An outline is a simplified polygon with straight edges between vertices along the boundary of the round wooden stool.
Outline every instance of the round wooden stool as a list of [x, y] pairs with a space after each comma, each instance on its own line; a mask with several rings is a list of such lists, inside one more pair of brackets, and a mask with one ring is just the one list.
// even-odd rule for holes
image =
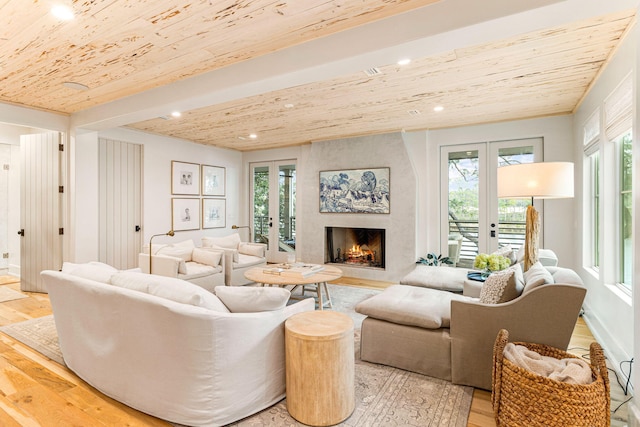
[[354, 327], [352, 319], [347, 315], [331, 311], [312, 311], [297, 314], [289, 318], [285, 323], [286, 363], [286, 402], [288, 411], [292, 417], [304, 424], [315, 426], [328, 426], [338, 424], [350, 416], [355, 406], [354, 363]]

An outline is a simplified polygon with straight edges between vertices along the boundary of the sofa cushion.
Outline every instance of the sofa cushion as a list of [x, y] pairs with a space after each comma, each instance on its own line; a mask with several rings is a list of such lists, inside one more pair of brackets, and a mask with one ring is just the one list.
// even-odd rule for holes
[[207, 276], [214, 274], [220, 273], [222, 269], [220, 266], [216, 267], [195, 262], [191, 261], [191, 262], [186, 263], [187, 269], [187, 274], [179, 274], [178, 278], [185, 280], [189, 280]]
[[222, 255], [222, 252], [215, 251], [199, 248], [194, 248], [192, 253], [192, 257], [193, 261], [200, 264], [203, 264], [214, 267], [219, 266]]
[[222, 312], [229, 312], [225, 305], [213, 294], [196, 285], [180, 279], [134, 272], [121, 272], [111, 276], [111, 281], [112, 285], [150, 294], [180, 303], [206, 308], [213, 311]]
[[402, 285], [392, 285], [379, 294], [358, 303], [355, 308], [356, 312], [376, 319], [388, 321], [397, 324], [415, 326], [429, 329], [448, 328], [450, 324], [451, 300], [471, 301], [475, 299], [450, 292], [433, 289]]
[[516, 264], [506, 269], [493, 273], [487, 278], [482, 286], [480, 294], [480, 303], [494, 304], [503, 303], [515, 299], [522, 293], [524, 286], [524, 282], [522, 270], [520, 264]]
[[406, 285], [438, 289], [456, 292], [462, 292], [468, 271], [467, 269], [441, 266], [432, 266], [417, 264], [413, 271], [402, 278], [399, 283], [403, 285]]
[[539, 286], [546, 284], [554, 284], [554, 279], [550, 272], [538, 261], [531, 266], [524, 274], [525, 285], [524, 288], [523, 293], [526, 293]]
[[582, 280], [578, 274], [574, 270], [567, 268], [561, 267], [549, 266], [544, 268], [546, 268], [552, 276], [554, 284], [560, 283], [565, 284], [573, 284], [583, 286], [584, 284]]
[[233, 267], [235, 269], [248, 267], [258, 265], [265, 263], [265, 259], [261, 257], [254, 256], [242, 254], [238, 254], [238, 258], [237, 262], [234, 262]]
[[202, 247], [219, 247], [229, 249], [237, 249], [239, 244], [241, 241], [240, 237], [238, 233], [234, 233], [228, 236], [220, 237], [202, 237]]
[[239, 244], [238, 249], [239, 254], [243, 254], [258, 257], [264, 257], [264, 250], [265, 250], [263, 245], [257, 245], [244, 242]]
[[97, 282], [109, 284], [112, 275], [119, 272], [119, 270], [107, 264], [101, 262], [94, 261], [86, 263], [76, 263], [64, 262], [61, 271], [65, 273], [91, 280], [97, 281]]
[[290, 296], [290, 291], [286, 289], [277, 287], [248, 287], [226, 286], [220, 286], [215, 288], [215, 293], [219, 298], [232, 313], [245, 313], [280, 310], [286, 306]]

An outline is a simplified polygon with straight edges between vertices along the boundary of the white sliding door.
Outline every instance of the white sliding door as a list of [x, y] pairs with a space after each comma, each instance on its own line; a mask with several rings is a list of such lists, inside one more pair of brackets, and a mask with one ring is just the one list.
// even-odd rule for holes
[[99, 143], [99, 260], [120, 269], [134, 268], [138, 266], [138, 255], [141, 251], [142, 185], [141, 167], [142, 163], [142, 146], [137, 144], [111, 140], [100, 138]]
[[20, 263], [21, 287], [22, 291], [47, 292], [40, 276], [42, 270], [59, 270], [62, 265], [62, 219], [61, 210], [63, 193], [59, 187], [63, 181], [61, 174], [61, 134], [55, 131], [42, 134], [21, 135], [20, 139], [21, 151], [21, 259]]

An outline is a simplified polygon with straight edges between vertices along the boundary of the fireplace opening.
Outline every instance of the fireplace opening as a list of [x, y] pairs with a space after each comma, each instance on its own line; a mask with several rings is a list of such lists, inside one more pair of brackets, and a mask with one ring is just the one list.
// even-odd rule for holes
[[359, 228], [333, 227], [325, 227], [326, 232], [325, 255], [325, 263], [330, 263], [343, 264], [360, 267], [385, 268], [385, 229]]

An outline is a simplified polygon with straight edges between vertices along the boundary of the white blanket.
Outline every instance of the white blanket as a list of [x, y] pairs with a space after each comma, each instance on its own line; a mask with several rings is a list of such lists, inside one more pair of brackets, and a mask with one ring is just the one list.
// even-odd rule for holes
[[508, 343], [505, 347], [504, 352], [504, 357], [516, 365], [536, 374], [543, 376], [556, 381], [574, 384], [590, 384], [593, 380], [590, 365], [582, 359], [574, 358], [557, 359], [549, 356], [544, 356], [533, 351], [522, 345], [516, 345], [512, 343]]

